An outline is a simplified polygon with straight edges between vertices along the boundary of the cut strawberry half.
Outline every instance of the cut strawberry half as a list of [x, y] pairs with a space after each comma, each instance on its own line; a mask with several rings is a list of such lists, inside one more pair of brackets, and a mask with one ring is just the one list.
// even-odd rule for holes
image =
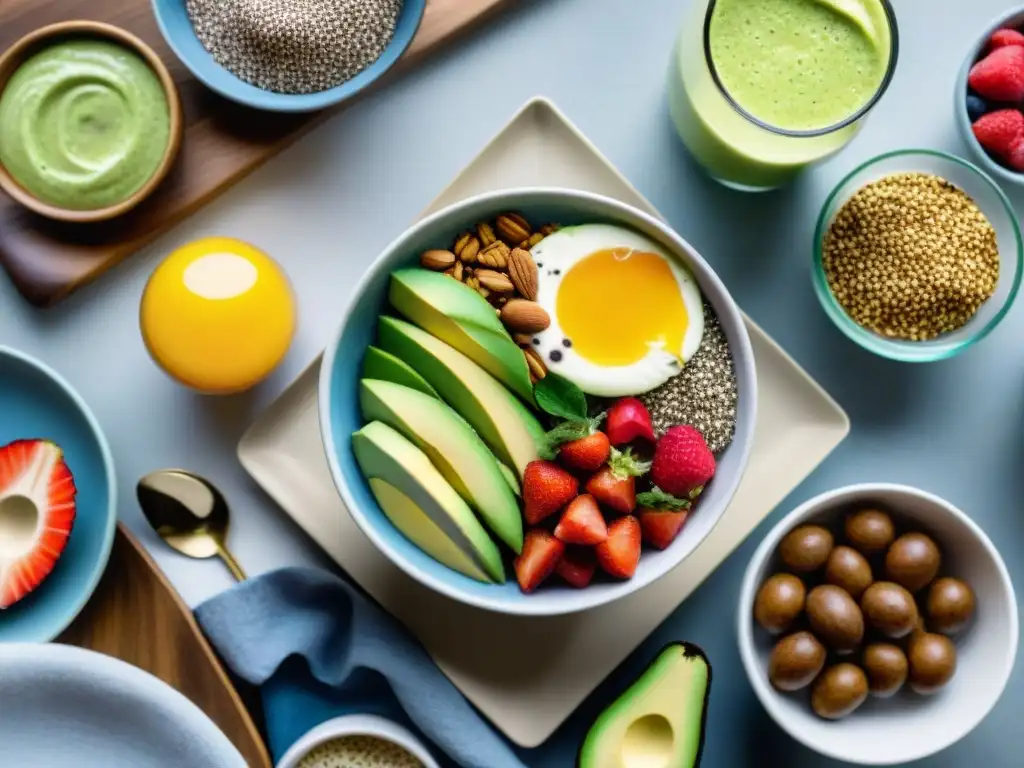
[[566, 544], [584, 545], [591, 546], [605, 541], [608, 535], [607, 526], [596, 501], [592, 495], [584, 494], [571, 501], [563, 513], [560, 521], [554, 530], [554, 536]]
[[688, 517], [689, 511], [684, 509], [678, 511], [657, 509], [641, 507], [638, 511], [638, 516], [642, 532], [643, 541], [660, 550], [666, 549], [679, 535]]
[[52, 571], [68, 542], [76, 514], [74, 480], [58, 445], [44, 440], [18, 440], [0, 448], [0, 609], [8, 608], [36, 589]]
[[569, 547], [556, 565], [556, 573], [567, 583], [571, 586], [580, 589], [587, 587], [593, 578], [597, 565], [593, 550], [579, 547]]
[[520, 588], [525, 594], [534, 591], [555, 569], [565, 550], [565, 545], [559, 540], [546, 531], [534, 528], [526, 533], [521, 554], [514, 561], [514, 568]]
[[628, 579], [634, 575], [640, 559], [641, 551], [641, 530], [638, 520], [632, 516], [626, 516], [613, 521], [608, 527], [608, 539], [594, 548], [599, 565], [609, 574], [617, 578]]

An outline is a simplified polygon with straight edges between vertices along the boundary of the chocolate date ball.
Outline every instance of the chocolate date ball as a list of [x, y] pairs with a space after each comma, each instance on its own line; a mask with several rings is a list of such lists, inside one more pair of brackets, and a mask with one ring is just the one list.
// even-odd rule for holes
[[884, 551], [890, 546], [895, 539], [895, 527], [891, 518], [888, 514], [876, 509], [865, 509], [850, 515], [845, 520], [844, 533], [847, 540], [852, 546], [864, 555], [869, 555]]
[[805, 608], [811, 628], [815, 635], [830, 648], [839, 653], [850, 653], [859, 646], [863, 638], [864, 630], [864, 619], [860, 608], [846, 591], [834, 585], [819, 585], [810, 591], [807, 597]]
[[922, 533], [908, 533], [901, 536], [894, 541], [886, 554], [885, 569], [888, 579], [901, 585], [911, 592], [916, 592], [926, 586], [935, 578], [941, 563], [941, 557], [938, 547], [930, 537]]
[[814, 683], [811, 697], [812, 709], [820, 717], [831, 720], [836, 720], [846, 717], [863, 704], [868, 694], [868, 682], [864, 671], [859, 667], [850, 663], [840, 663], [825, 670]]
[[764, 629], [773, 634], [784, 632], [800, 614], [803, 610], [806, 596], [806, 586], [797, 576], [782, 573], [773, 575], [764, 582], [757, 594], [754, 606], [754, 618]]
[[957, 661], [956, 649], [952, 641], [944, 635], [933, 633], [925, 633], [913, 638], [908, 648], [909, 673], [908, 677], [910, 688], [921, 695], [930, 695], [938, 691], [950, 681], [955, 674]]
[[826, 564], [825, 575], [825, 582], [838, 586], [848, 592], [854, 600], [858, 600], [866, 589], [872, 584], [873, 578], [871, 568], [865, 557], [853, 548], [841, 545], [834, 548], [830, 554]]
[[813, 525], [804, 525], [796, 528], [787, 534], [779, 544], [778, 552], [782, 560], [789, 569], [799, 573], [809, 573], [822, 567], [826, 562], [832, 550], [834, 542], [831, 532], [821, 526]]
[[908, 676], [909, 664], [906, 656], [902, 649], [895, 645], [886, 643], [874, 643], [865, 647], [862, 659], [862, 666], [868, 679], [870, 694], [880, 698], [888, 698], [894, 695], [902, 688]]
[[826, 661], [826, 649], [814, 635], [806, 631], [801, 631], [781, 638], [774, 647], [770, 656], [768, 673], [771, 684], [777, 689], [783, 691], [796, 691], [809, 685], [821, 671]]
[[911, 633], [918, 622], [918, 610], [913, 596], [908, 590], [896, 583], [882, 581], [876, 582], [866, 589], [861, 598], [860, 607], [868, 624], [886, 636], [893, 638], [901, 638]]
[[975, 596], [969, 585], [959, 579], [944, 577], [933, 582], [928, 592], [926, 602], [926, 611], [929, 625], [933, 631], [948, 635], [957, 633], [971, 620], [975, 609]]

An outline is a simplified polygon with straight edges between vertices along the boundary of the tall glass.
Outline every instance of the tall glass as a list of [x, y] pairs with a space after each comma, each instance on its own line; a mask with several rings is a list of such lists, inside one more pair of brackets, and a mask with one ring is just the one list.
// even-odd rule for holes
[[[792, 4], [819, 3], [843, 13], [863, 13], [866, 21], [871, 21], [880, 56], [884, 62], [884, 73], [873, 93], [843, 117], [826, 126], [803, 129], [782, 128], [758, 118], [726, 88], [713, 56], [712, 21], [718, 3], [728, 0], [692, 0], [688, 16], [675, 45], [668, 80], [668, 93], [671, 116], [681, 138], [699, 164], [715, 179], [728, 186], [747, 191], [764, 191], [785, 185], [807, 167], [837, 152], [857, 134], [864, 118], [885, 91], [892, 77], [898, 54], [898, 35], [894, 12], [888, 0], [791, 0]], [[781, 101], [790, 100], [798, 110], [801, 96], [788, 92], [783, 78], [772, 95]], [[760, 0], [743, 0], [756, 8]], [[781, 0], [773, 0], [768, 5], [779, 6]], [[749, 65], [755, 69], [760, 62], [750, 61]], [[830, 74], [842, 68], [829, 69]]]

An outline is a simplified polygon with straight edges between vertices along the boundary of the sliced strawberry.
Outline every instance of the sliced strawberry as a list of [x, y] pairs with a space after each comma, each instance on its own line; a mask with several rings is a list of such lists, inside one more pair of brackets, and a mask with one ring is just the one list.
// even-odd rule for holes
[[641, 529], [638, 520], [632, 516], [626, 516], [613, 521], [609, 526], [607, 540], [594, 548], [598, 562], [607, 573], [618, 578], [627, 579], [633, 576], [639, 563], [641, 544]]
[[600, 431], [596, 431], [585, 437], [562, 444], [558, 452], [558, 458], [561, 463], [568, 468], [582, 472], [592, 472], [597, 470], [607, 461], [610, 451], [610, 442], [606, 434]]
[[76, 514], [74, 480], [58, 445], [42, 440], [18, 440], [0, 448], [0, 524], [4, 525], [0, 539], [0, 609], [6, 608], [23, 598], [39, 586], [53, 570], [69, 539]]
[[563, 513], [560, 521], [554, 531], [555, 537], [567, 544], [573, 544], [587, 546], [593, 546], [606, 540], [608, 534], [607, 525], [593, 496], [586, 494], [579, 496], [568, 505]]
[[635, 508], [636, 503], [635, 484], [635, 478], [631, 476], [618, 478], [610, 467], [605, 467], [589, 479], [585, 486], [586, 492], [591, 495], [603, 506], [621, 515], [630, 514]]
[[993, 49], [1014, 45], [1019, 46], [1024, 46], [1024, 34], [1014, 29], [1000, 29], [993, 33], [990, 39], [990, 48]]
[[537, 460], [529, 463], [524, 472], [522, 484], [522, 495], [524, 502], [524, 518], [528, 524], [534, 525], [558, 511], [578, 495], [578, 480], [561, 467], [551, 461]]
[[521, 589], [525, 594], [534, 591], [555, 569], [565, 550], [564, 544], [546, 531], [534, 528], [526, 533], [521, 554], [514, 559], [514, 569]]
[[672, 511], [641, 507], [638, 512], [638, 516], [642, 532], [643, 541], [660, 550], [666, 549], [677, 537], [681, 531], [689, 514], [688, 510]]
[[628, 443], [638, 438], [642, 438], [654, 442], [655, 436], [650, 415], [643, 403], [636, 397], [626, 397], [616, 401], [608, 411], [606, 420], [605, 429], [612, 444], [617, 446]]
[[589, 585], [596, 571], [597, 565], [593, 550], [586, 548], [571, 547], [566, 550], [556, 567], [556, 573], [571, 586], [581, 589]]

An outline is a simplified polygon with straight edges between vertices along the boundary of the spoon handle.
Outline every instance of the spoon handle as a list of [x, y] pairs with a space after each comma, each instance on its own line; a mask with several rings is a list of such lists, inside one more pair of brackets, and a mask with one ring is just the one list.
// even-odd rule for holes
[[218, 545], [218, 555], [236, 579], [240, 582], [247, 580], [247, 575], [231, 553], [223, 545]]

